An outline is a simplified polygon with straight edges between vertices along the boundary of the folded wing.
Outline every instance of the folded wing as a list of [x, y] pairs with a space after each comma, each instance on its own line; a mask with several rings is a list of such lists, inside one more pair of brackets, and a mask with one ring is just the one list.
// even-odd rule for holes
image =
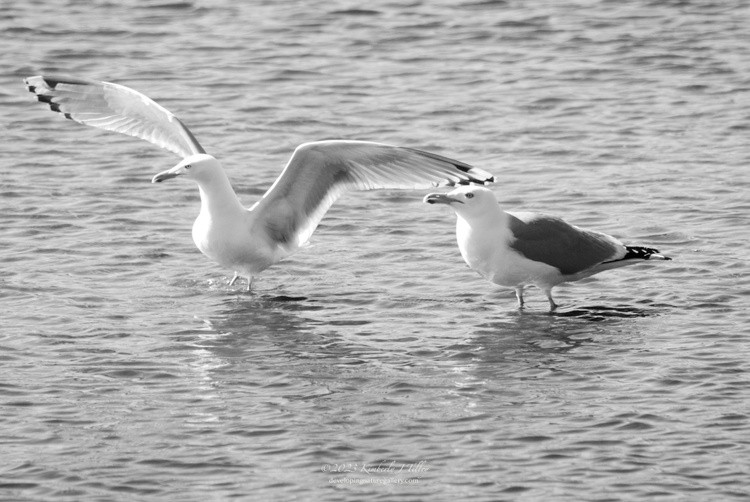
[[529, 213], [509, 213], [509, 226], [514, 238], [509, 247], [531, 260], [542, 262], [557, 268], [564, 275], [573, 275], [610, 261], [622, 259], [626, 253], [626, 247], [614, 237], [598, 232], [582, 229], [557, 218]]
[[184, 158], [190, 155], [205, 152], [186, 126], [170, 112], [146, 96], [130, 88], [112, 83], [93, 80], [73, 78], [61, 78], [46, 76], [33, 76], [24, 80], [29, 90], [37, 95], [38, 100], [48, 104], [52, 110], [62, 113], [65, 117], [83, 124], [140, 138], [174, 153]]

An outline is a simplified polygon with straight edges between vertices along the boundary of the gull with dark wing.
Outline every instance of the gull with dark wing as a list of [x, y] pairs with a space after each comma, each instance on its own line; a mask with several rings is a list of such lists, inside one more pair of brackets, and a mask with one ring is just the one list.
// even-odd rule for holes
[[457, 188], [447, 194], [433, 193], [426, 196], [423, 201], [432, 204], [448, 204], [457, 214], [456, 235], [459, 249], [466, 263], [489, 281], [515, 290], [519, 308], [524, 306], [523, 292], [525, 285], [533, 284], [545, 292], [552, 310], [558, 308], [551, 295], [552, 287], [564, 282], [576, 281], [603, 271], [649, 260], [671, 260], [655, 249], [639, 246], [628, 246], [606, 234], [577, 227], [558, 218], [532, 213], [510, 213], [502, 210], [493, 191], [483, 187], [466, 186]]
[[495, 181], [490, 173], [455, 160], [420, 150], [364, 141], [333, 140], [305, 143], [297, 147], [280, 176], [257, 203], [248, 209], [241, 205], [220, 163], [205, 151], [185, 125], [170, 112], [139, 92], [118, 84], [87, 79], [35, 76], [24, 79], [28, 89], [53, 110], [76, 122], [141, 138], [183, 157], [177, 165], [154, 176], [151, 182], [160, 182], [177, 177], [192, 179], [198, 185], [202, 206], [192, 229], [193, 240], [200, 251], [219, 264], [235, 271], [231, 284], [240, 276], [248, 278], [248, 291], [254, 276], [295, 251], [306, 243], [328, 209], [342, 193], [349, 190], [392, 189], [422, 189], [438, 186], [453, 186], [472, 183], [483, 184]]

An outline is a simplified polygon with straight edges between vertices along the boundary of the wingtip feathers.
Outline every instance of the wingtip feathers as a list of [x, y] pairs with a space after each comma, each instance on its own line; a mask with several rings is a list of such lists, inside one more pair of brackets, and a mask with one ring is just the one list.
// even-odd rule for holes
[[72, 118], [69, 113], [62, 112], [59, 104], [54, 101], [54, 95], [48, 93], [55, 90], [55, 86], [62, 80], [56, 79], [52, 79], [42, 76], [34, 76], [23, 79], [28, 91], [36, 95], [37, 101], [47, 104], [52, 111], [56, 112], [63, 113], [65, 117], [70, 119]]
[[626, 246], [627, 253], [621, 260], [638, 259], [648, 260], [652, 259], [670, 261], [672, 260], [672, 258], [662, 255], [657, 249], [640, 246]]

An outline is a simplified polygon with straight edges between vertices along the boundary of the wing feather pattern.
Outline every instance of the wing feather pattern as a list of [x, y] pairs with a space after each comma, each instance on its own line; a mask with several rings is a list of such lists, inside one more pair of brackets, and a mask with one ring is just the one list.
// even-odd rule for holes
[[174, 153], [184, 158], [190, 155], [205, 152], [188, 128], [173, 114], [143, 94], [122, 85], [106, 82], [76, 78], [62, 78], [46, 76], [33, 76], [24, 80], [29, 91], [35, 93], [39, 101], [48, 104], [53, 111], [60, 112], [67, 118], [83, 124], [140, 138]]
[[453, 159], [414, 149], [360, 141], [333, 140], [302, 144], [297, 148], [280, 176], [253, 209], [257, 214], [257, 221], [264, 225], [268, 233], [281, 245], [301, 246], [309, 239], [325, 213], [340, 195], [348, 190], [397, 189], [425, 189], [438, 186], [452, 186], [471, 183], [484, 184], [493, 182], [494, 178], [490, 173]]
[[626, 247], [615, 238], [602, 233], [583, 229], [570, 224], [561, 219], [532, 213], [508, 213], [510, 229], [515, 239], [509, 245], [528, 259], [545, 263], [558, 268], [563, 275], [572, 275], [613, 260], [621, 259], [626, 253]]

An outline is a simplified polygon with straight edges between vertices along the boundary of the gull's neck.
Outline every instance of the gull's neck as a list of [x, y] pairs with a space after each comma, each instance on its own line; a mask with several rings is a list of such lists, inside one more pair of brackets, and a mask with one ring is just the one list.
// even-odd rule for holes
[[499, 225], [504, 225], [507, 221], [509, 215], [498, 205], [494, 205], [481, 211], [474, 212], [473, 214], [462, 214], [457, 211], [457, 222], [459, 226], [470, 227], [476, 229], [484, 228], [489, 229], [495, 228]]
[[513, 238], [512, 233], [508, 225], [508, 214], [498, 207], [489, 207], [482, 211], [467, 215], [458, 214], [456, 226], [456, 236], [459, 249], [463, 258], [470, 267], [476, 270], [483, 276], [492, 280], [494, 266], [498, 259], [503, 260], [509, 243]]
[[244, 212], [245, 210], [239, 201], [225, 173], [220, 168], [212, 173], [210, 176], [196, 180], [198, 184], [201, 200], [201, 214], [216, 216], [217, 215], [229, 213]]

